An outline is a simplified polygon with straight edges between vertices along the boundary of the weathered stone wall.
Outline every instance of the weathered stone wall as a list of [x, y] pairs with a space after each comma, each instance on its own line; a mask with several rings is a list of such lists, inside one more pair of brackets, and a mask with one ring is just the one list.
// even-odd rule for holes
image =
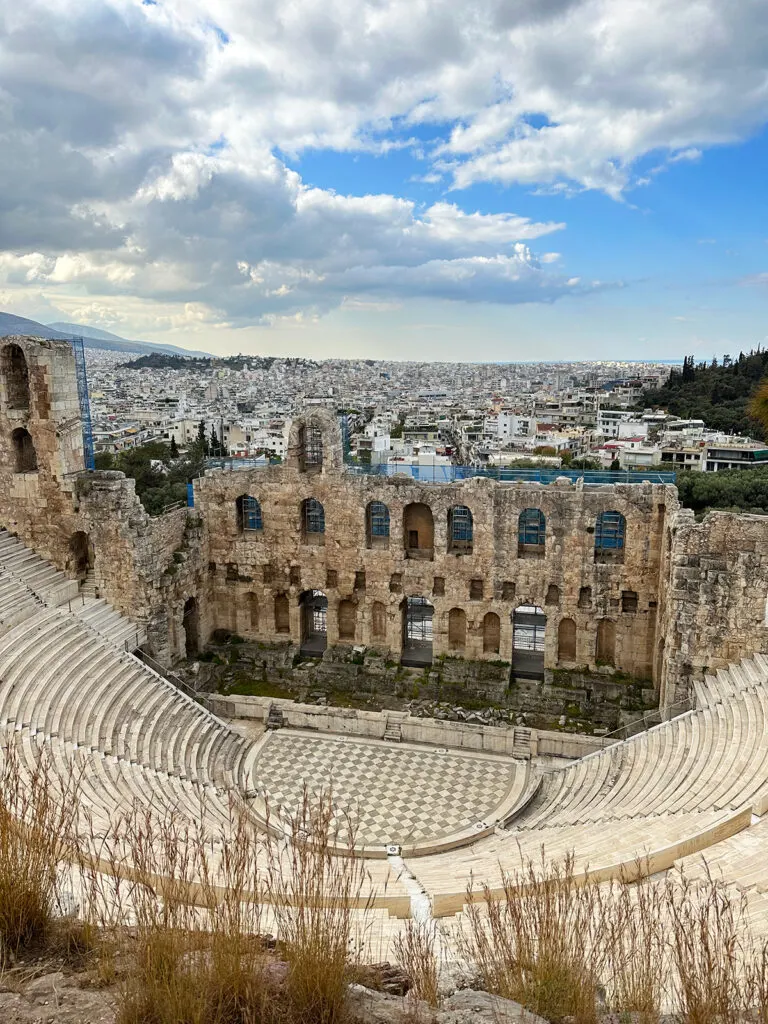
[[700, 524], [694, 521], [693, 513], [683, 509], [674, 519], [670, 527], [671, 560], [665, 586], [662, 688], [662, 702], [668, 705], [688, 694], [693, 678], [726, 666], [752, 653], [768, 651], [768, 517], [711, 511]]
[[[64, 569], [70, 566], [69, 538], [79, 527], [73, 493], [74, 475], [84, 468], [82, 433], [75, 372], [74, 355], [70, 344], [25, 337], [8, 337], [0, 340], [0, 524], [15, 533], [42, 555]], [[13, 439], [24, 432], [29, 436], [26, 447], [37, 467], [22, 471], [17, 462], [18, 446]]]
[[[262, 642], [302, 643], [301, 594], [316, 589], [328, 595], [328, 667], [334, 664], [333, 650], [360, 644], [398, 662], [402, 649], [404, 598], [421, 596], [434, 605], [434, 657], [441, 658], [446, 679], [455, 668], [460, 685], [497, 667], [503, 678], [512, 655], [512, 612], [521, 605], [540, 605], [546, 614], [545, 669], [587, 670], [608, 675], [616, 671], [654, 682], [665, 705], [689, 691], [692, 678], [756, 651], [768, 651], [768, 517], [712, 513], [697, 525], [691, 512], [680, 510], [675, 488], [658, 485], [503, 484], [479, 478], [451, 484], [424, 484], [407, 477], [357, 476], [344, 471], [339, 426], [331, 412], [316, 408], [293, 422], [286, 465], [255, 471], [213, 471], [195, 483], [196, 507], [153, 519], [144, 511], [131, 481], [116, 473], [85, 473], [74, 358], [70, 344], [18, 336], [0, 341], [0, 523], [73, 576], [92, 568], [99, 590], [124, 613], [147, 623], [152, 653], [165, 662], [192, 652], [219, 628]], [[604, 511], [618, 511], [626, 518], [626, 542], [621, 560], [595, 561], [594, 533], [597, 516]], [[518, 516], [525, 509], [540, 509], [547, 521], [544, 550], [518, 545]], [[471, 550], [449, 543], [450, 509], [466, 505], [474, 518]], [[370, 501], [383, 502], [389, 509], [390, 538], [368, 537], [365, 509]], [[244, 532], [236, 500], [246, 494], [260, 500], [263, 529]], [[312, 536], [302, 527], [302, 502], [312, 497], [323, 504], [325, 534]], [[322, 465], [308, 448], [318, 432], [322, 437]], [[190, 643], [191, 619], [183, 614], [193, 604], [197, 634]]]
[[[553, 485], [503, 484], [482, 477], [451, 484], [421, 484], [408, 477], [357, 476], [324, 467], [321, 473], [302, 473], [297, 456], [284, 466], [248, 471], [215, 470], [196, 482], [196, 506], [204, 519], [210, 574], [202, 612], [205, 633], [224, 628], [253, 639], [302, 641], [300, 597], [309, 590], [322, 590], [328, 597], [327, 644], [338, 644], [340, 605], [348, 623], [351, 605], [355, 633], [342, 641], [376, 648], [398, 660], [402, 647], [404, 597], [425, 597], [434, 605], [434, 655], [449, 654], [475, 661], [510, 661], [512, 654], [512, 611], [522, 605], [539, 605], [546, 611], [545, 667], [612, 667], [638, 677], [652, 678], [664, 526], [669, 512], [679, 507], [674, 488], [649, 484], [584, 487], [564, 481]], [[627, 535], [622, 561], [596, 562], [594, 546], [595, 521], [602, 511], [617, 511], [626, 517]], [[409, 557], [407, 511], [412, 504], [430, 508], [434, 526], [434, 549]], [[543, 557], [518, 548], [518, 517], [524, 508], [539, 508], [546, 518], [546, 541]], [[449, 550], [449, 510], [458, 504], [471, 509], [474, 531], [471, 555]], [[366, 507], [371, 500], [385, 503], [390, 512], [389, 545], [372, 545], [366, 535]], [[302, 503], [311, 497], [322, 503], [325, 515], [325, 534], [308, 538], [302, 527]], [[264, 528], [245, 532], [238, 521], [237, 498], [248, 495], [259, 500]], [[599, 666], [597, 639], [600, 620], [606, 620], [616, 638], [612, 666]], [[576, 648], [562, 659], [558, 651], [558, 626], [565, 617], [575, 622]], [[500, 619], [499, 650], [484, 649], [484, 618], [490, 612]], [[278, 594], [287, 597], [290, 614], [289, 635], [279, 629], [274, 616]], [[466, 615], [465, 638], [461, 627], [448, 636], [451, 609]]]

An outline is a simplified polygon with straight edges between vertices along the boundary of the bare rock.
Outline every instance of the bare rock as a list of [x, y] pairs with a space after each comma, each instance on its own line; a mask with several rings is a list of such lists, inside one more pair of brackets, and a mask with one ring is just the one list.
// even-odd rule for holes
[[438, 1010], [408, 996], [404, 998], [370, 990], [360, 985], [351, 985], [348, 994], [348, 1007], [352, 1016], [362, 1024], [411, 1024], [415, 1020], [427, 1024], [548, 1024], [543, 1019], [527, 1011], [517, 1003], [469, 989], [457, 992], [448, 998]]

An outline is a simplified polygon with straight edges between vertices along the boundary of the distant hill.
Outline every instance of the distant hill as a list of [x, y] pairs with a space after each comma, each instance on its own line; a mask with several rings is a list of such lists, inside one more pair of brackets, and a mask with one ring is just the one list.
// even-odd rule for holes
[[142, 355], [153, 352], [159, 352], [179, 356], [208, 356], [208, 353], [183, 349], [176, 346], [125, 339], [105, 331], [81, 325], [58, 322], [48, 325], [9, 313], [0, 311], [0, 337], [11, 335], [28, 335], [56, 340], [70, 340], [72, 336], [83, 336], [85, 348], [99, 349], [138, 354]]
[[[185, 349], [178, 346], [134, 340], [128, 340], [110, 332], [86, 326], [63, 322], [55, 322], [48, 325], [52, 329], [59, 331], [66, 335], [80, 335], [88, 347], [108, 348], [118, 351], [136, 351], [141, 353], [158, 352], [185, 357], [207, 357], [211, 354], [203, 351]], [[97, 341], [102, 344], [88, 346], [90, 340]]]

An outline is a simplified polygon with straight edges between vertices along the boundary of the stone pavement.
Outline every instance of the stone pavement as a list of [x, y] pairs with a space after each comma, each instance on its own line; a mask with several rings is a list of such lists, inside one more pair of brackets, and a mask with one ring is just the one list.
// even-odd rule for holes
[[290, 812], [300, 804], [305, 782], [312, 794], [331, 789], [334, 804], [341, 811], [349, 810], [358, 821], [357, 844], [380, 846], [387, 843], [421, 843], [456, 834], [493, 815], [514, 782], [514, 762], [497, 757], [396, 744], [350, 737], [321, 737], [283, 730], [270, 733], [254, 766], [254, 786], [267, 795], [271, 804]]

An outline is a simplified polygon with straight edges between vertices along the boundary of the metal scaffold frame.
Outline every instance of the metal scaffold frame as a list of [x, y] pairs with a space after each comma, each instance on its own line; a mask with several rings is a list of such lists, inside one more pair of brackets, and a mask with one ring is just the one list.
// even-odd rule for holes
[[95, 457], [88, 387], [87, 373], [84, 349], [84, 342], [82, 336], [72, 336], [71, 340], [75, 359], [77, 387], [82, 424], [85, 469], [91, 470], [95, 469]]

